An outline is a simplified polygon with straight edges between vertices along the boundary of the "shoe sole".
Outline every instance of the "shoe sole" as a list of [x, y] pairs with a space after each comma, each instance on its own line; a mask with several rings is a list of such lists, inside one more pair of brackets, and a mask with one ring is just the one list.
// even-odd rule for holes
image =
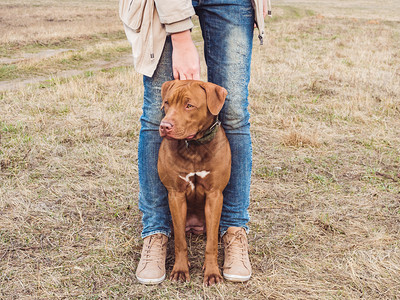
[[223, 276], [226, 280], [234, 282], [245, 282], [249, 280], [251, 276], [251, 274], [247, 276], [234, 275], [228, 274], [223, 273]]
[[158, 284], [164, 281], [166, 276], [165, 273], [161, 278], [153, 279], [147, 279], [141, 278], [137, 276], [136, 277], [141, 284], [148, 285], [153, 285]]

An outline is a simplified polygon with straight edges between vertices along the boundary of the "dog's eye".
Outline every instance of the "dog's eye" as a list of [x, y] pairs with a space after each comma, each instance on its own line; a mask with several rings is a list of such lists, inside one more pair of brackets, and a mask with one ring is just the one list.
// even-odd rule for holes
[[189, 109], [194, 107], [194, 106], [188, 103], [186, 106], [186, 109]]

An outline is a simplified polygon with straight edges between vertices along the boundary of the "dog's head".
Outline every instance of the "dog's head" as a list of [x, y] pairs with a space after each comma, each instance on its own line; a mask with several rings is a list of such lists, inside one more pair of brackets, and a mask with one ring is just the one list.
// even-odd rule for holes
[[159, 130], [160, 136], [173, 139], [196, 139], [202, 137], [197, 135], [199, 135], [212, 125], [215, 118], [223, 107], [227, 93], [226, 89], [215, 84], [207, 82], [192, 80], [175, 80], [166, 82], [162, 86], [162, 107], [165, 112], [165, 116], [161, 122]]

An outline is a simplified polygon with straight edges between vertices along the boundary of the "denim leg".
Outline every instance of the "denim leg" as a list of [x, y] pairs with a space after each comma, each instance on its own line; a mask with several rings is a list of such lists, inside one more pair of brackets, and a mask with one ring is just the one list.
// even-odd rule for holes
[[[220, 230], [222, 234], [231, 226], [245, 227], [248, 231], [246, 224], [249, 220], [248, 210], [250, 194], [250, 182], [252, 159], [252, 154], [247, 96], [250, 77], [250, 66], [254, 18], [252, 6], [250, 1], [233, 0], [202, 0], [193, 2], [200, 19], [205, 46], [205, 53], [208, 70], [208, 80], [224, 87], [228, 90], [228, 97], [220, 115], [220, 118], [230, 143], [232, 154], [232, 171], [230, 180], [224, 192], [224, 202], [220, 225]], [[171, 58], [172, 52], [171, 39], [167, 39], [166, 45], [158, 67], [153, 77], [144, 77], [144, 95], [143, 114], [141, 118], [141, 129], [139, 137], [139, 183], [140, 187], [139, 202], [139, 208], [143, 214], [143, 225], [142, 238], [160, 232], [169, 236], [171, 219], [168, 205], [167, 192], [159, 179], [157, 169], [158, 152], [161, 142], [158, 131], [159, 124], [163, 116], [160, 109], [161, 103], [161, 86], [164, 81], [173, 80]]]
[[143, 112], [140, 120], [141, 126], [139, 137], [138, 154], [139, 180], [140, 191], [139, 194], [139, 208], [143, 215], [142, 220], [143, 227], [142, 238], [157, 233], [162, 233], [170, 237], [171, 229], [171, 218], [168, 203], [168, 197], [167, 190], [159, 179], [157, 167], [158, 154], [161, 143], [161, 139], [158, 130], [160, 122], [163, 117], [163, 113], [161, 109], [161, 85], [166, 81], [173, 79], [172, 70], [172, 47], [170, 38], [167, 39], [162, 56], [153, 77], [143, 76], [144, 90]]
[[249, 220], [248, 210], [250, 198], [250, 183], [252, 163], [252, 150], [248, 106], [248, 86], [250, 79], [250, 71], [254, 22], [254, 14], [251, 1], [235, 0], [204, 0], [193, 3], [200, 20], [204, 42], [204, 49], [208, 73], [208, 80], [227, 89], [228, 95], [224, 106], [220, 114], [220, 119], [224, 128], [231, 147], [232, 157], [232, 168], [230, 180], [224, 192], [224, 200], [220, 224], [221, 236], [230, 226], [243, 227], [248, 231], [247, 224]]

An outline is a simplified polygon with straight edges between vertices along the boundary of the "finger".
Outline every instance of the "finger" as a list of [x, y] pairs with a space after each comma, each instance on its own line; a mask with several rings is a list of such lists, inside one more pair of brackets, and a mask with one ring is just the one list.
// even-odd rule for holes
[[186, 80], [193, 80], [193, 74], [191, 73], [189, 74], [188, 74], [186, 78], [188, 79]]
[[180, 80], [187, 80], [187, 76], [184, 74], [180, 74], [179, 77]]
[[179, 79], [179, 71], [178, 73], [177, 69], [174, 68], [173, 71], [173, 75], [174, 79]]
[[265, 18], [268, 12], [268, 11], [265, 7], [264, 5], [263, 10], [263, 17]]
[[193, 79], [196, 80], [200, 80], [200, 73], [199, 72], [195, 72], [197, 73], [193, 74]]

